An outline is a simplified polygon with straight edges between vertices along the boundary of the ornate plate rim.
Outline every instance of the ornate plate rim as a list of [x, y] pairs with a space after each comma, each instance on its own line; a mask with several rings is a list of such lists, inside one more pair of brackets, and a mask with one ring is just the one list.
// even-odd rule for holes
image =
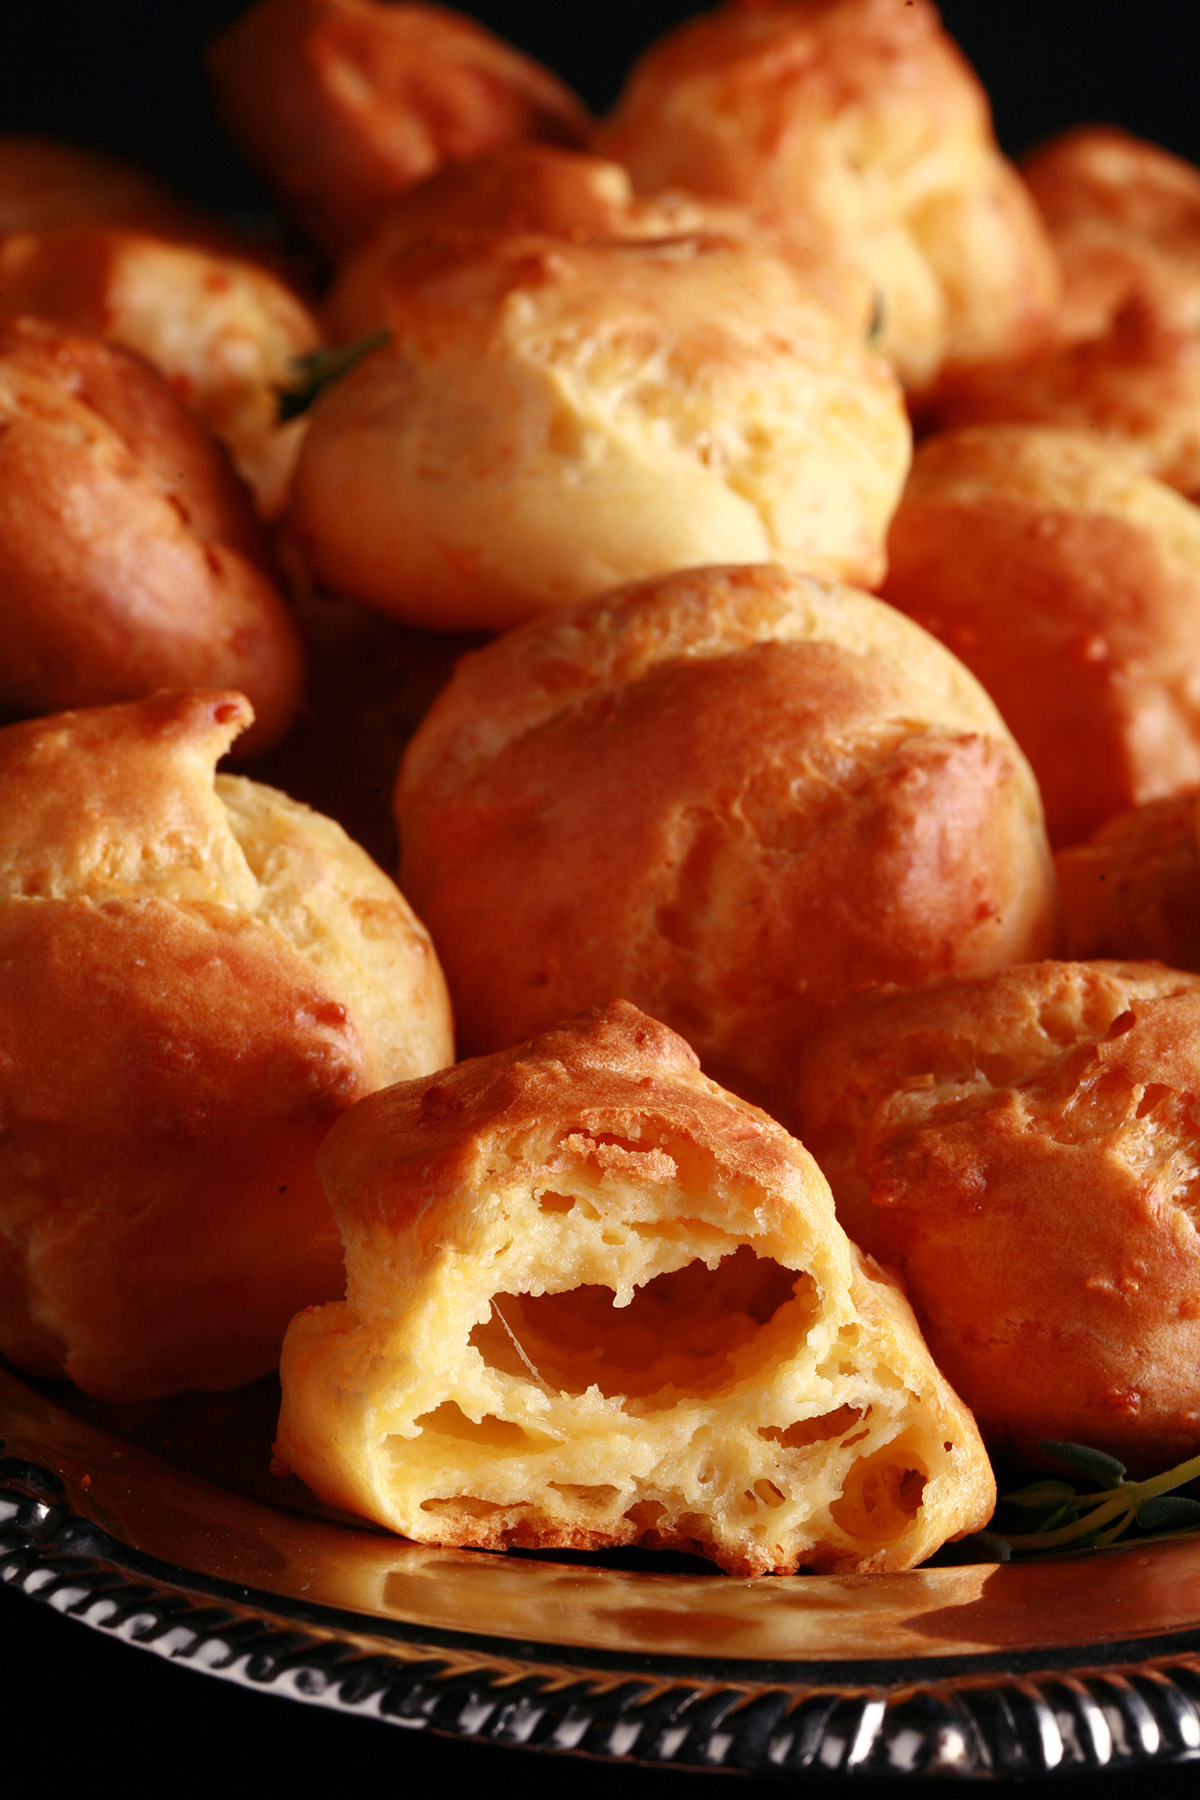
[[[656, 1654], [580, 1643], [548, 1643], [419, 1624], [328, 1605], [159, 1560], [109, 1532], [86, 1514], [62, 1456], [23, 1454], [19, 1396], [33, 1394], [19, 1379], [0, 1371], [0, 1579], [85, 1624], [211, 1675], [308, 1702], [460, 1738], [644, 1764], [794, 1779], [810, 1769], [837, 1776], [1027, 1777], [1164, 1766], [1200, 1759], [1200, 1606], [1195, 1623], [1108, 1641], [872, 1661]], [[171, 1472], [186, 1484], [207, 1489], [202, 1478]], [[48, 1416], [69, 1417], [35, 1396]]]

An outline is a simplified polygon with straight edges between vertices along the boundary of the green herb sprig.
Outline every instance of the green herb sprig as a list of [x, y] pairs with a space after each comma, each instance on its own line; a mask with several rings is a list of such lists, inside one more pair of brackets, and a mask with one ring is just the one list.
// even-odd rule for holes
[[866, 342], [869, 349], [878, 350], [881, 345], [885, 320], [885, 305], [882, 293], [875, 290], [872, 301], [872, 310], [866, 333]]
[[294, 381], [277, 389], [277, 422], [283, 424], [305, 412], [325, 388], [343, 377], [370, 353], [388, 343], [392, 334], [384, 327], [350, 344], [326, 349], [319, 349], [293, 359]]
[[1034, 1518], [1041, 1515], [1029, 1532], [999, 1531], [994, 1524], [974, 1539], [979, 1548], [993, 1548], [1000, 1558], [1108, 1545], [1131, 1527], [1150, 1534], [1200, 1529], [1200, 1501], [1179, 1495], [1173, 1491], [1200, 1477], [1200, 1455], [1143, 1481], [1129, 1481], [1125, 1466], [1117, 1459], [1091, 1447], [1067, 1442], [1043, 1441], [1039, 1447], [1045, 1455], [1097, 1484], [1095, 1490], [1081, 1493], [1069, 1481], [1047, 1478], [1001, 1497], [1004, 1503]]

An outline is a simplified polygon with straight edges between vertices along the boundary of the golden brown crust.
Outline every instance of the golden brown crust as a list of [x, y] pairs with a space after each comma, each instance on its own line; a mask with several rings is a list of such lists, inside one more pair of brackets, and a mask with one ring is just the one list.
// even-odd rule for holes
[[55, 381], [113, 428], [162, 493], [167, 494], [198, 538], [226, 543], [266, 571], [272, 566], [267, 535], [230, 463], [229, 456], [144, 358], [108, 340], [27, 316], [0, 317], [0, 357], [32, 375]]
[[880, 594], [942, 639], [982, 680], [1032, 764], [1042, 790], [1052, 842], [1064, 846], [1081, 840], [1114, 812], [1200, 783], [1200, 705], [1193, 674], [1200, 651], [1200, 513], [1111, 448], [1081, 434], [1019, 426], [990, 426], [943, 433], [919, 446], [910, 480], [889, 535], [889, 572]]
[[1200, 1437], [1200, 1253], [1192, 1197], [1200, 1151], [1200, 1124], [1193, 1115], [1200, 1068], [1200, 979], [1151, 964], [1042, 963], [913, 993], [864, 999], [811, 1043], [799, 1062], [797, 1117], [805, 1140], [830, 1178], [842, 1222], [867, 1248], [901, 1270], [934, 1356], [975, 1411], [988, 1442], [1031, 1454], [1041, 1439], [1081, 1441], [1107, 1449], [1143, 1469], [1194, 1454]]
[[[588, 1017], [551, 1028], [536, 1039], [438, 1072], [436, 1081], [418, 1080], [390, 1088], [328, 1142], [317, 1165], [348, 1237], [347, 1298], [365, 1316], [390, 1317], [396, 1306], [395, 1280], [417, 1275], [415, 1260], [384, 1269], [371, 1249], [375, 1230], [410, 1236], [416, 1251], [470, 1251], [475, 1227], [471, 1200], [493, 1170], [499, 1144], [518, 1145], [531, 1160], [548, 1154], [572, 1129], [618, 1140], [643, 1116], [665, 1111], [718, 1180], [744, 1192], [742, 1208], [727, 1221], [741, 1230], [780, 1231], [788, 1179], [798, 1164], [795, 1145], [780, 1128], [702, 1075], [696, 1053], [681, 1037], [626, 1002], [614, 1002]], [[608, 1159], [614, 1169], [622, 1165], [616, 1149]]]
[[999, 366], [956, 378], [939, 395], [930, 420], [948, 428], [979, 424], [1016, 424], [1087, 432], [1136, 458], [1143, 471], [1194, 499], [1200, 496], [1200, 370], [1193, 336], [1172, 327], [1134, 295], [1104, 335], [1069, 344], [1027, 362]]
[[321, 339], [309, 309], [276, 274], [248, 258], [168, 238], [134, 226], [82, 223], [11, 233], [0, 241], [0, 315], [35, 314], [71, 329], [115, 340], [150, 361], [227, 449], [265, 517], [280, 513], [303, 431], [303, 420], [277, 424], [278, 389], [294, 378], [294, 359], [314, 349]]
[[531, 137], [569, 144], [581, 141], [589, 123], [583, 106], [555, 76], [463, 15], [435, 5], [374, 3], [370, 0], [261, 0], [212, 46], [210, 60], [218, 105], [231, 132], [303, 227], [333, 254], [347, 250], [381, 217], [390, 203], [446, 162], [468, 159]]
[[815, 223], [869, 274], [884, 299], [880, 342], [910, 388], [926, 389], [944, 365], [970, 364], [1013, 353], [1044, 336], [1058, 291], [1054, 260], [1034, 207], [1015, 172], [997, 152], [984, 91], [926, 0], [738, 0], [675, 29], [642, 57], [595, 146], [627, 165], [644, 193], [673, 185]]
[[882, 568], [882, 539], [907, 468], [912, 438], [898, 386], [886, 365], [766, 247], [723, 239], [580, 242], [535, 236], [425, 240], [392, 264], [386, 319], [393, 339], [317, 400], [296, 474], [288, 529], [319, 583], [427, 627], [497, 629], [641, 576], [717, 560], [782, 561], [825, 577], [874, 580]]
[[245, 493], [219, 448], [150, 366], [120, 347], [27, 318], [0, 321], [0, 702], [17, 712], [42, 713], [136, 698], [162, 687], [228, 685], [248, 694], [256, 718], [238, 752], [253, 757], [285, 734], [301, 703], [303, 656], [293, 617], [268, 573], [266, 541]]
[[100, 1398], [147, 1398], [184, 1388], [237, 1386], [273, 1366], [286, 1320], [297, 1307], [340, 1289], [340, 1249], [310, 1163], [327, 1126], [360, 1094], [404, 1074], [438, 1066], [453, 1052], [444, 991], [428, 939], [392, 885], [336, 828], [251, 782], [213, 776], [214, 762], [251, 715], [239, 694], [173, 695], [8, 727], [0, 739], [0, 1104], [6, 1124], [0, 1143], [0, 1347], [23, 1367], [63, 1373]]
[[3, 1319], [3, 1348], [22, 1368], [67, 1376], [101, 1398], [145, 1398], [186, 1388], [238, 1386], [271, 1366], [296, 1302], [337, 1291], [340, 1249], [310, 1166], [327, 1127], [362, 1092], [361, 1054], [342, 1007], [264, 927], [204, 908], [122, 897], [86, 907], [64, 899], [8, 899], [0, 905], [0, 1034], [6, 1068], [21, 1074], [5, 1080], [2, 1259], [22, 1305]]
[[1056, 867], [1063, 923], [1063, 954], [1074, 958], [1113, 957], [1156, 959], [1175, 969], [1200, 970], [1200, 834], [1195, 791], [1116, 815], [1087, 841], [1058, 853]]
[[1063, 272], [1064, 293], [1056, 331], [1066, 342], [1097, 336], [1109, 329], [1133, 295], [1141, 293], [1158, 313], [1183, 321], [1194, 315], [1200, 272], [1200, 171], [1186, 161], [1114, 127], [1088, 126], [1062, 133], [1023, 159], [1022, 172], [1049, 227]]
[[828, 1194], [807, 1154], [774, 1123], [703, 1079], [687, 1046], [630, 1005], [616, 1002], [507, 1052], [375, 1095], [330, 1133], [319, 1163], [347, 1243], [348, 1301], [300, 1315], [288, 1332], [278, 1456], [326, 1497], [426, 1542], [586, 1548], [633, 1542], [698, 1550], [741, 1576], [812, 1566], [856, 1571], [910, 1566], [944, 1538], [985, 1520], [992, 1501], [990, 1474], [969, 1420], [928, 1362], [899, 1293], [862, 1264], [833, 1221]]
[[1028, 356], [954, 377], [937, 399], [935, 413], [943, 425], [1011, 421], [1084, 429], [1129, 446], [1147, 472], [1190, 495], [1200, 494], [1200, 361], [1196, 352], [1200, 298], [1200, 171], [1166, 152], [1110, 127], [1085, 127], [1060, 135], [1025, 161], [1024, 172], [1048, 225], [1062, 273], [1063, 296], [1049, 343]]
[[1052, 886], [1035, 785], [995, 711], [960, 665], [893, 611], [849, 589], [829, 590], [771, 567], [686, 571], [535, 622], [465, 659], [413, 738], [396, 792], [405, 885], [434, 932], [455, 999], [464, 1048], [490, 1050], [622, 992], [685, 1034], [721, 1079], [772, 1085], [795, 1047], [824, 1012], [864, 986], [996, 965], [1050, 947]]
[[470, 162], [451, 164], [409, 191], [341, 263], [323, 312], [331, 342], [356, 340], [379, 327], [388, 316], [390, 283], [403, 277], [403, 254], [423, 238], [467, 235], [540, 235], [573, 240], [650, 240], [706, 235], [765, 242], [815, 294], [867, 337], [874, 314], [875, 294], [864, 274], [834, 252], [815, 226], [806, 234], [731, 203], [714, 202], [679, 190], [641, 197], [634, 192], [628, 172], [618, 163], [579, 151], [543, 144], [523, 144]]

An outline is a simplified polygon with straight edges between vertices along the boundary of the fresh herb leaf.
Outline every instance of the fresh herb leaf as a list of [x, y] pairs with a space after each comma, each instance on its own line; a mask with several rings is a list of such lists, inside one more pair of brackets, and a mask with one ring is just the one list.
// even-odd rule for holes
[[1108, 1485], [1120, 1483], [1126, 1475], [1126, 1466], [1115, 1458], [1101, 1451], [1075, 1443], [1044, 1440], [1039, 1443], [1040, 1450], [1050, 1458]]
[[1162, 1531], [1184, 1529], [1193, 1529], [1200, 1525], [1200, 1502], [1183, 1496], [1165, 1495], [1148, 1499], [1137, 1509], [1136, 1518], [1139, 1527], [1151, 1531]]
[[277, 389], [277, 422], [282, 424], [304, 413], [325, 388], [343, 377], [370, 353], [390, 342], [392, 333], [382, 328], [350, 344], [311, 352], [293, 359], [295, 379], [292, 384]]
[[1017, 1533], [998, 1530], [994, 1520], [987, 1533], [976, 1535], [973, 1544], [997, 1537], [1008, 1545], [1009, 1555], [1092, 1548], [1110, 1544], [1132, 1525], [1148, 1532], [1200, 1530], [1200, 1500], [1172, 1494], [1174, 1490], [1200, 1479], [1200, 1454], [1158, 1475], [1139, 1481], [1129, 1480], [1123, 1463], [1104, 1452], [1083, 1445], [1045, 1441], [1039, 1446], [1045, 1454], [1074, 1468], [1098, 1485], [1094, 1491], [1078, 1492], [1066, 1482], [1053, 1479], [1038, 1481], [1003, 1497], [1003, 1502], [1029, 1515], [1033, 1530]]
[[869, 349], [877, 350], [881, 344], [885, 319], [885, 305], [883, 295], [879, 290], [875, 290], [872, 299], [872, 311], [866, 334], [866, 342]]
[[1054, 1530], [1071, 1518], [1078, 1509], [1080, 1502], [1078, 1496], [1073, 1496], [1071, 1500], [1057, 1506], [1045, 1517], [1041, 1520], [1036, 1529], [1042, 1534]]
[[1076, 1491], [1070, 1484], [1057, 1480], [1045, 1480], [1003, 1496], [1004, 1502], [1026, 1509], [1038, 1509], [1057, 1505], [1063, 1501], [1070, 1501], [1076, 1498]]

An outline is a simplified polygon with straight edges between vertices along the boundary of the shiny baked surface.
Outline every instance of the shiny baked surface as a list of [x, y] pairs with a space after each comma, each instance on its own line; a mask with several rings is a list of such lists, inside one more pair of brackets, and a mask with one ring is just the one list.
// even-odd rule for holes
[[1080, 842], [1110, 816], [1141, 803], [1185, 792], [1200, 780], [1200, 510], [1145, 471], [1129, 448], [1084, 431], [1015, 424], [993, 424], [942, 432], [923, 440], [889, 531], [889, 570], [880, 594], [939, 637], [980, 678], [1030, 760], [1042, 791], [1051, 841], [1058, 847]]
[[288, 531], [316, 583], [429, 629], [501, 629], [632, 580], [702, 563], [780, 561], [828, 579], [872, 581], [883, 571], [883, 537], [910, 462], [911, 430], [895, 375], [862, 334], [763, 239], [694, 230], [670, 237], [577, 238], [548, 232], [451, 234], [422, 240], [386, 262], [363, 312], [339, 294], [341, 330], [386, 328], [391, 338], [316, 401], [296, 470], [288, 515]]
[[856, 1002], [807, 1049], [799, 1065], [797, 1111], [802, 1135], [830, 1179], [843, 1223], [860, 1243], [902, 1274], [933, 1354], [975, 1411], [990, 1446], [1039, 1463], [1042, 1440], [1074, 1440], [1102, 1448], [1145, 1473], [1194, 1454], [1200, 1409], [1200, 1244], [1192, 1212], [1200, 1138], [1193, 1114], [1200, 1040], [1200, 977], [1149, 963], [1051, 961]]
[[454, 1053], [445, 991], [430, 941], [393, 884], [335, 824], [263, 786], [213, 770], [251, 711], [237, 693], [177, 693], [14, 725], [0, 732], [0, 1082], [5, 1128], [0, 1140], [0, 1343], [17, 1364], [41, 1374], [64, 1371], [85, 1390], [114, 1399], [146, 1399], [190, 1387], [235, 1387], [275, 1366], [285, 1324], [299, 1305], [341, 1292], [341, 1248], [311, 1161], [330, 1123], [360, 1095], [402, 1075], [439, 1067]]
[[828, 587], [773, 567], [689, 569], [535, 621], [463, 660], [410, 743], [396, 793], [405, 889], [438, 941], [466, 1052], [496, 1049], [621, 994], [686, 1036], [718, 1079], [774, 1090], [813, 1025], [864, 986], [912, 982], [1049, 952], [1053, 929], [1052, 879], [1035, 783], [993, 706], [960, 662], [896, 610], [849, 587]]

